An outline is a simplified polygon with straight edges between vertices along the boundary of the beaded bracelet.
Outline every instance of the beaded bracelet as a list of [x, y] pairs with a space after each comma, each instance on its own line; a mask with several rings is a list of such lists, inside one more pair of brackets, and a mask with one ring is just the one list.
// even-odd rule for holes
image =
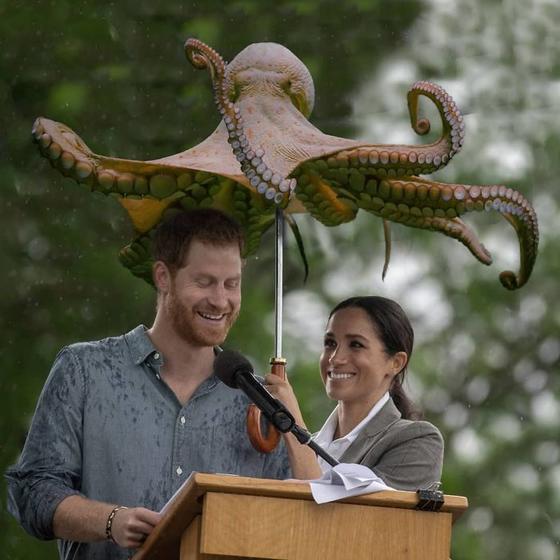
[[113, 521], [118, 511], [124, 509], [129, 509], [125, 506], [116, 506], [110, 513], [107, 520], [106, 525], [105, 531], [107, 539], [111, 541], [115, 544], [118, 545], [114, 538], [112, 534], [112, 527]]

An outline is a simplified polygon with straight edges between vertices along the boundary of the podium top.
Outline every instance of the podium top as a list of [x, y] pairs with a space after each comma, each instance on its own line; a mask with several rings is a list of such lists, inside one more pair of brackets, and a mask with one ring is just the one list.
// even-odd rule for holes
[[[171, 558], [176, 557], [182, 533], [195, 517], [202, 512], [204, 494], [210, 492], [249, 495], [313, 501], [313, 497], [307, 481], [261, 479], [231, 475], [199, 473], [195, 472], [191, 474], [166, 508], [162, 519], [139, 551], [133, 556], [133, 560], [145, 560], [157, 558]], [[329, 504], [316, 505], [321, 508], [343, 503], [394, 508], [415, 509], [418, 504], [417, 492], [403, 491], [384, 491], [377, 493], [352, 497]], [[468, 501], [466, 497], [450, 495], [445, 495], [445, 500], [439, 512], [451, 513], [454, 521], [468, 508]]]

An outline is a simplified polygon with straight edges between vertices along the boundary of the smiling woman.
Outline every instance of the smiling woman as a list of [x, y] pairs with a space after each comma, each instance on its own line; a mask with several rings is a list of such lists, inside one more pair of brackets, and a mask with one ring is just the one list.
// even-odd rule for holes
[[[399, 490], [414, 490], [427, 487], [440, 480], [443, 460], [443, 440], [437, 428], [429, 423], [418, 419], [420, 415], [406, 395], [402, 386], [413, 347], [414, 334], [406, 314], [396, 302], [382, 297], [370, 296], [350, 298], [338, 304], [331, 312], [324, 337], [324, 348], [320, 358], [320, 371], [327, 395], [339, 403], [313, 439], [340, 462], [365, 464], [388, 485]], [[291, 435], [285, 435], [293, 474], [296, 478], [309, 479], [318, 477], [329, 465], [315, 456], [310, 449], [300, 445]], [[298, 423], [304, 424], [297, 400], [288, 381], [271, 374], [266, 377], [267, 388], [288, 406]]]

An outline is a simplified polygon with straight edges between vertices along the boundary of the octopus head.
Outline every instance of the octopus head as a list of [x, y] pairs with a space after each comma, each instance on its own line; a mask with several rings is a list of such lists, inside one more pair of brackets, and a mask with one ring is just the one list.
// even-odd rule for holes
[[241, 51], [227, 66], [226, 78], [229, 83], [230, 99], [235, 101], [245, 94], [257, 91], [261, 92], [265, 90], [288, 95], [294, 105], [305, 117], [309, 117], [313, 109], [315, 95], [314, 86], [311, 74], [301, 60], [285, 47], [275, 43], [256, 43], [250, 45]]

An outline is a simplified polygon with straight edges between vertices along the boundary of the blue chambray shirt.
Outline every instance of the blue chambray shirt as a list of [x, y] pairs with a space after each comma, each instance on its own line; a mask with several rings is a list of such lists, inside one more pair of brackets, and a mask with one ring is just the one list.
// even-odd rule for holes
[[[230, 389], [214, 376], [204, 381], [183, 407], [172, 391], [160, 378], [159, 371], [164, 361], [146, 333], [145, 326], [140, 326], [125, 335], [66, 347], [58, 355], [41, 394], [23, 451], [17, 463], [7, 471], [8, 489], [8, 508], [28, 532], [41, 539], [53, 539], [52, 520], [55, 509], [65, 497], [77, 494], [96, 500], [133, 507], [140, 506], [159, 511], [192, 471], [226, 473], [255, 477], [284, 479], [290, 476], [287, 454], [282, 444], [272, 454], [262, 454], [253, 449], [246, 434], [245, 420], [248, 399], [242, 392]], [[61, 559], [101, 560], [127, 558], [131, 552], [110, 542], [78, 543], [60, 540], [59, 545]]]

